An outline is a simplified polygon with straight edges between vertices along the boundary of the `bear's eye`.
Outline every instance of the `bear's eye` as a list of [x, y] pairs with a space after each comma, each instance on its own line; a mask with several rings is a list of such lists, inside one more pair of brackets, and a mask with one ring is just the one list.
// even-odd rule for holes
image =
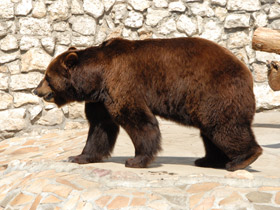
[[50, 81], [51, 81], [48, 75], [46, 75], [45, 78], [48, 83], [49, 86], [53, 91], [54, 89]]

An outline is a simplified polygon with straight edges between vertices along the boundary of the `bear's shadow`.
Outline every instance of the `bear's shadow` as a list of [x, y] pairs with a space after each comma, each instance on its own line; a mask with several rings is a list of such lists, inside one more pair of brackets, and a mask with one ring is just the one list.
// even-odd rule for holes
[[[165, 156], [158, 156], [160, 157], [156, 157], [156, 159], [147, 167], [150, 168], [158, 168], [163, 166], [163, 164], [182, 165], [184, 165], [195, 166], [194, 161], [199, 158], [197, 157], [183, 157]], [[106, 163], [107, 161], [107, 163], [111, 162], [112, 163], [125, 164], [125, 161], [128, 159], [132, 158], [132, 156], [113, 156], [103, 161]], [[249, 166], [244, 170], [247, 170], [249, 172], [261, 172], [259, 171], [254, 169], [250, 166]], [[203, 168], [206, 169], [208, 168]]]
[[[155, 160], [147, 167], [150, 168], [156, 168], [160, 167], [164, 164], [185, 165], [195, 166], [194, 165], [194, 161], [199, 157], [183, 157], [165, 156], [159, 156], [155, 158]], [[113, 156], [103, 162], [110, 162], [115, 163], [124, 164], [127, 159], [134, 158], [131, 156]]]

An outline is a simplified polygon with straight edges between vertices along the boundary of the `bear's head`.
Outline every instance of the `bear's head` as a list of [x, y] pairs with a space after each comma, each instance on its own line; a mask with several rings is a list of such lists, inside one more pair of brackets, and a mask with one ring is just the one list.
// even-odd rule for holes
[[268, 83], [272, 90], [275, 91], [279, 91], [280, 89], [280, 62], [278, 61], [268, 61], [267, 65], [268, 69], [268, 74], [267, 72], [268, 79]]
[[75, 89], [71, 83], [71, 71], [75, 66], [78, 62], [78, 56], [75, 48], [71, 47], [69, 50], [57, 56], [48, 66], [44, 77], [37, 87], [33, 92], [36, 95], [43, 98], [45, 101], [54, 103], [58, 105], [59, 107], [64, 105], [75, 100]]

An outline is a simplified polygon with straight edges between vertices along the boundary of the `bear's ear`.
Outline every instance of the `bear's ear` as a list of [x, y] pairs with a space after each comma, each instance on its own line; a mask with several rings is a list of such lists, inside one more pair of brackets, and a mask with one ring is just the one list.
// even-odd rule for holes
[[70, 53], [65, 57], [64, 64], [67, 69], [68, 69], [72, 67], [78, 63], [78, 56], [76, 52], [72, 52]]
[[279, 67], [277, 63], [275, 61], [271, 61], [271, 64], [274, 69], [278, 71], [279, 70], [278, 66]]
[[77, 48], [72, 46], [72, 47], [69, 48], [68, 51], [75, 50], [77, 50]]

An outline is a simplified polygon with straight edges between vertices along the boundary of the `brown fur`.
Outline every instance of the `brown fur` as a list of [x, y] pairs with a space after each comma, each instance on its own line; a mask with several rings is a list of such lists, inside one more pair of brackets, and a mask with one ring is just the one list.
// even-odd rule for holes
[[[231, 171], [246, 167], [260, 155], [262, 150], [255, 140], [251, 127], [255, 111], [255, 100], [253, 92], [253, 81], [251, 73], [246, 66], [227, 50], [210, 41], [198, 38], [178, 38], [176, 39], [161, 39], [134, 41], [119, 39], [112, 39], [99, 46], [80, 50], [72, 48], [57, 57], [52, 61], [47, 69], [45, 78], [41, 84], [48, 82], [55, 103], [60, 106], [73, 101], [86, 101], [85, 111], [90, 127], [87, 142], [82, 154], [78, 156], [70, 157], [70, 161], [80, 163], [98, 162], [109, 156], [114, 146], [120, 126], [124, 128], [130, 137], [135, 147], [135, 157], [126, 161], [126, 167], [147, 167], [161, 148], [160, 143], [160, 133], [156, 115], [183, 125], [189, 125], [199, 128], [205, 147], [206, 157], [196, 160], [195, 165], [205, 167], [226, 168]], [[45, 84], [40, 86], [34, 91], [40, 96], [46, 96]]]
[[272, 61], [267, 64], [268, 70], [268, 81], [269, 85], [273, 91], [279, 91], [280, 89], [280, 62], [276, 61]]

